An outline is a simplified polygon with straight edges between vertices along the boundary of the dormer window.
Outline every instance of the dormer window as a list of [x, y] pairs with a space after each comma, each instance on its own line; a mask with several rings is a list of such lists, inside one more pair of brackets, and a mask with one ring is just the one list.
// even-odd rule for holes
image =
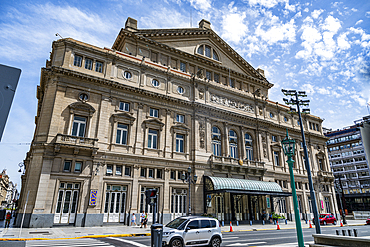
[[197, 50], [197, 53], [201, 55], [205, 56], [212, 59], [212, 58], [217, 61], [219, 61], [218, 55], [217, 55], [215, 51], [211, 46], [207, 45], [200, 45]]

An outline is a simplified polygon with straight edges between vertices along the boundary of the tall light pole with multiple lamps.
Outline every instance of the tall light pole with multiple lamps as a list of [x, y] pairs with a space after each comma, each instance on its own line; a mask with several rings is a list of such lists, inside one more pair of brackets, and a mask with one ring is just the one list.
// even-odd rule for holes
[[[290, 100], [285, 98], [282, 100], [288, 105], [296, 105], [297, 109], [290, 107], [290, 111], [293, 112], [298, 113], [299, 119], [299, 123], [301, 131], [303, 145], [305, 158], [305, 166], [307, 173], [309, 184], [310, 194], [312, 205], [313, 212], [314, 216], [315, 229], [317, 234], [321, 234], [321, 230], [319, 220], [319, 216], [317, 206], [315, 193], [313, 185], [311, 171], [310, 167], [308, 154], [303, 126], [300, 106], [308, 106], [310, 100], [300, 100], [299, 97], [307, 97], [306, 92], [304, 91], [289, 90], [281, 89], [285, 96], [291, 96]], [[302, 114], [309, 114], [311, 110], [307, 109], [302, 109]]]
[[288, 134], [288, 130], [287, 129], [287, 134], [284, 140], [281, 141], [283, 147], [284, 153], [288, 158], [287, 162], [289, 167], [290, 178], [293, 197], [294, 211], [295, 215], [296, 229], [297, 233], [298, 245], [300, 247], [304, 247], [304, 243], [302, 230], [300, 218], [300, 214], [298, 206], [298, 202], [297, 197], [295, 183], [293, 170], [293, 166], [294, 160], [291, 158], [294, 156], [295, 150], [295, 140], [290, 138]]
[[184, 182], [187, 182], [189, 185], [189, 191], [188, 208], [188, 215], [191, 215], [191, 185], [192, 183], [195, 184], [198, 178], [197, 175], [194, 175], [193, 178], [191, 177], [192, 169], [193, 168], [189, 167], [188, 166], [187, 175], [186, 177], [185, 174], [182, 174], [181, 180]]

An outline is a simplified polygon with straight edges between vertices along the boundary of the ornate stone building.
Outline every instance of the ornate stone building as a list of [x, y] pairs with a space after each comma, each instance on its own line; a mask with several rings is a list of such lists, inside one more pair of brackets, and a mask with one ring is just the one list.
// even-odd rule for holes
[[[192, 214], [212, 214], [221, 220], [258, 221], [264, 213], [278, 212], [290, 217], [293, 212], [288, 169], [280, 142], [287, 128], [294, 139], [300, 140], [300, 132], [296, 116], [289, 115], [287, 107], [268, 100], [268, 92], [273, 85], [264, 76], [264, 70], [255, 69], [213, 31], [209, 22], [202, 19], [198, 28], [172, 29], [138, 29], [136, 20], [128, 18], [111, 48], [100, 48], [70, 38], [57, 40], [53, 44], [50, 59], [42, 70], [40, 84], [37, 90], [38, 106], [34, 139], [25, 161], [26, 172], [22, 179], [21, 205], [18, 212], [22, 211], [29, 191], [29, 197], [25, 218], [25, 225], [31, 227], [50, 227], [54, 225], [71, 224], [78, 226], [91, 226], [112, 223], [128, 223], [129, 214], [152, 210], [145, 205], [145, 189], [157, 188], [160, 219], [164, 223], [187, 212], [189, 196], [188, 185], [180, 179], [190, 166], [199, 180], [190, 186]], [[304, 121], [318, 202], [329, 200], [329, 207], [319, 208], [321, 212], [337, 212], [333, 188], [333, 177], [330, 171], [325, 143], [326, 139], [321, 130], [322, 119], [306, 114]], [[302, 217], [310, 216], [310, 204], [307, 175], [303, 163], [303, 152], [298, 142], [294, 169]], [[316, 129], [308, 129], [309, 124], [313, 124]]]

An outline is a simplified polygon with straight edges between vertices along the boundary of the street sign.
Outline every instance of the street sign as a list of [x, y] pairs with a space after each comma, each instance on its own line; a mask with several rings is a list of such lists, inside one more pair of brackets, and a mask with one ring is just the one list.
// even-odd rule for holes
[[17, 86], [21, 71], [20, 69], [7, 66], [0, 64], [0, 142], [2, 137], [5, 126], [12, 102]]

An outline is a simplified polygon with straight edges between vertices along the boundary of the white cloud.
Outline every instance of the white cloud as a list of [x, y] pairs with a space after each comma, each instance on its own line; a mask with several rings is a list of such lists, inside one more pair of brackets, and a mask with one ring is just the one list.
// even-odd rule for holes
[[324, 10], [320, 9], [318, 10], [314, 10], [311, 14], [312, 18], [317, 19], [320, 15], [320, 14], [324, 12]]
[[[189, 22], [184, 22], [184, 18], [185, 19], [189, 18], [174, 10], [172, 9], [168, 9], [164, 7], [160, 7], [159, 9], [155, 9], [150, 12], [150, 14], [140, 18], [140, 22], [142, 26], [145, 26], [145, 28], [174, 28], [189, 27]], [[167, 13], [164, 16], [163, 13]]]
[[331, 15], [326, 18], [324, 23], [322, 27], [323, 30], [327, 30], [335, 34], [341, 27], [341, 25], [339, 19], [335, 18]]
[[358, 25], [362, 23], [363, 21], [364, 20], [360, 20], [358, 21], [357, 21], [355, 25]]
[[302, 11], [305, 12], [309, 12], [309, 8], [306, 8]]
[[246, 17], [246, 13], [245, 12], [241, 12], [235, 7], [233, 7], [233, 1], [228, 7], [228, 13], [225, 14], [222, 19], [222, 36], [225, 40], [237, 43], [241, 40], [241, 38], [245, 36], [248, 31], [247, 21], [244, 21]]
[[[196, 9], [198, 10], [205, 11], [209, 9], [210, 7], [211, 9], [211, 2], [213, 1], [209, 0], [189, 0], [189, 1], [191, 5], [192, 6]], [[163, 16], [163, 13], [162, 14]]]
[[272, 45], [278, 42], [285, 41], [290, 42], [294, 42], [295, 40], [296, 31], [296, 27], [294, 23], [294, 19], [291, 19], [290, 22], [284, 24], [280, 23], [276, 23], [271, 26], [268, 30], [264, 30], [263, 31], [261, 23], [256, 29], [255, 34], [260, 37], [263, 41], [267, 42], [268, 45]]
[[339, 49], [344, 50], [346, 50], [350, 48], [351, 46], [349, 42], [348, 41], [347, 37], [347, 33], [343, 33], [338, 37], [337, 41]]
[[288, 5], [289, 1], [290, 0], [249, 0], [249, 4], [252, 6], [256, 5], [260, 5], [265, 7], [268, 8], [272, 8], [280, 3], [287, 3]]

